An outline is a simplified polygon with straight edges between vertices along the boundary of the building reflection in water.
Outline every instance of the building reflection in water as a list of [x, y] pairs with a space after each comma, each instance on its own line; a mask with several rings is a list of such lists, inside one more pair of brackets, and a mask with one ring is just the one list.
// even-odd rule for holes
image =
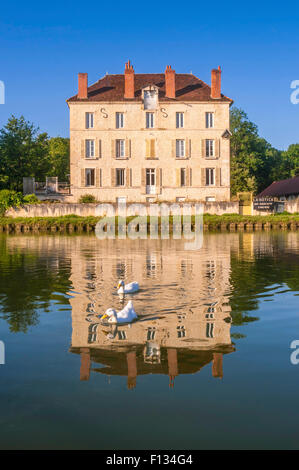
[[[71, 352], [79, 354], [81, 358], [80, 380], [89, 380], [90, 373], [99, 373], [109, 375], [127, 376], [127, 384], [129, 389], [135, 388], [138, 375], [153, 374], [164, 374], [169, 376], [169, 385], [173, 388], [176, 377], [181, 374], [194, 374], [210, 363], [212, 376], [220, 379], [223, 375], [223, 355], [234, 351], [230, 336], [231, 320], [228, 294], [230, 290], [229, 282], [231, 246], [232, 238], [224, 237], [210, 236], [205, 239], [204, 249], [197, 251], [185, 251], [181, 241], [109, 241], [101, 242], [90, 239], [82, 240], [83, 245], [73, 254], [71, 279], [74, 289], [70, 302], [72, 306], [72, 339]], [[132, 297], [135, 309], [140, 319], [133, 324], [113, 326], [101, 324], [96, 314], [102, 313], [109, 307], [122, 308], [122, 301], [127, 302]], [[117, 296], [115, 287], [119, 278], [129, 281], [136, 280], [140, 282], [141, 290], [133, 296], [122, 299]], [[90, 256], [94, 244], [94, 256]]]

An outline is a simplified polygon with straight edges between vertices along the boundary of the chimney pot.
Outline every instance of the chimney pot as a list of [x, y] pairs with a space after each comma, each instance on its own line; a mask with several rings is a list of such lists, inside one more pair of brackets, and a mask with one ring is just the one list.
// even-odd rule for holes
[[169, 98], [175, 98], [175, 70], [171, 69], [171, 66], [169, 65], [166, 66], [165, 75], [165, 96]]
[[211, 73], [211, 98], [214, 99], [220, 99], [221, 97], [221, 68], [222, 67], [218, 66], [218, 69], [213, 69]]
[[130, 59], [125, 65], [125, 75], [124, 73], [125, 88], [124, 97], [130, 99], [134, 98], [135, 94], [134, 79], [134, 70], [132, 65], [131, 64]]
[[87, 99], [88, 97], [87, 91], [88, 85], [88, 74], [86, 73], [79, 73], [78, 76], [78, 98], [81, 99]]

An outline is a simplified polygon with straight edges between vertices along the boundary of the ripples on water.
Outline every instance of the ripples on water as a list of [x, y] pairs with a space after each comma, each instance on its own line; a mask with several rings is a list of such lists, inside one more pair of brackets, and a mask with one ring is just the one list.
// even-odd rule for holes
[[[289, 305], [288, 315], [292, 318], [291, 332], [295, 322], [295, 312], [292, 299], [299, 293], [299, 235], [293, 232], [267, 233], [211, 234], [205, 235], [203, 248], [198, 251], [185, 251], [183, 241], [175, 240], [100, 241], [92, 235], [80, 236], [57, 235], [49, 236], [0, 236], [0, 317], [14, 334], [25, 333], [33, 335], [39, 330], [39, 341], [47, 340], [47, 331], [57, 330], [64, 345], [65, 361], [80, 359], [80, 380], [86, 382], [94, 376], [125, 376], [130, 391], [136, 387], [137, 378], [150, 374], [169, 375], [169, 384], [172, 389], [177, 377], [196, 373], [210, 363], [213, 377], [223, 377], [223, 355], [233, 357], [225, 363], [238, 363], [238, 345], [247, 345], [250, 335], [258, 341], [260, 330], [250, 329], [272, 314], [279, 328], [286, 328], [286, 310], [280, 306], [274, 313], [265, 308], [282, 299], [281, 306]], [[110, 307], [120, 310], [129, 299], [133, 299], [135, 309], [139, 317], [136, 323], [119, 327], [102, 325], [97, 317]], [[140, 282], [140, 292], [122, 299], [115, 290], [119, 279]], [[192, 441], [191, 430], [185, 425], [184, 430]], [[71, 333], [66, 325], [71, 313]], [[276, 338], [277, 331], [272, 329], [272, 339]], [[57, 379], [54, 368], [52, 373], [53, 381]], [[44, 330], [44, 317], [48, 327]], [[188, 387], [184, 392], [188, 398]], [[77, 376], [72, 372], [72, 380]], [[212, 441], [207, 441], [208, 448]]]

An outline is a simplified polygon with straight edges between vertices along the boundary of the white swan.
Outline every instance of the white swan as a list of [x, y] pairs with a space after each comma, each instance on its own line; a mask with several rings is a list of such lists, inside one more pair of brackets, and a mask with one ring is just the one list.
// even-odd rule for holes
[[117, 287], [118, 289], [118, 294], [130, 294], [138, 291], [139, 290], [139, 286], [138, 282], [133, 282], [125, 285], [123, 280], [120, 280]]
[[137, 319], [138, 318], [133, 306], [133, 302], [129, 301], [127, 305], [121, 311], [117, 312], [116, 311], [116, 310], [111, 308], [107, 309], [106, 313], [101, 317], [101, 321], [102, 320], [108, 317], [108, 323], [118, 324], [125, 323], [129, 323]]

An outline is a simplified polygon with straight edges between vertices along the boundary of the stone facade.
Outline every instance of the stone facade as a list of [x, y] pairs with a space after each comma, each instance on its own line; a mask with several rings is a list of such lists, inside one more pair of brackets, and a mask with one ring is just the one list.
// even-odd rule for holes
[[[162, 74], [149, 75], [149, 84], [139, 89], [135, 82], [135, 99], [120, 99], [118, 94], [115, 101], [110, 97], [105, 99], [105, 91], [98, 90], [98, 99], [93, 99], [92, 87], [88, 87], [87, 98], [77, 98], [68, 100], [70, 112], [71, 192], [75, 201], [85, 194], [92, 194], [100, 202], [117, 202], [118, 198], [126, 198], [126, 202], [187, 201], [230, 201], [230, 165], [229, 108], [232, 101], [222, 95], [220, 99], [209, 98], [211, 91], [202, 99], [201, 95], [193, 96], [188, 102], [188, 92], [185, 97], [176, 87], [177, 98], [167, 98], [151, 78]], [[144, 95], [146, 90], [156, 91], [156, 104], [150, 109], [146, 109]], [[146, 113], [152, 113], [153, 127], [146, 128]], [[207, 140], [212, 141], [212, 156], [206, 157]], [[183, 114], [183, 127], [177, 128], [178, 112]], [[207, 113], [211, 113], [213, 123], [212, 127], [207, 128]], [[122, 127], [116, 128], [117, 113], [121, 113]], [[202, 88], [210, 87], [190, 74], [191, 80], [197, 80]], [[178, 145], [182, 146], [182, 156], [178, 156]], [[84, 85], [79, 79], [81, 97]], [[88, 113], [90, 113], [92, 122], [87, 125]], [[122, 145], [121, 157], [118, 156], [119, 145]], [[131, 68], [130, 77], [134, 76]], [[209, 176], [206, 169], [211, 169]], [[219, 80], [215, 86], [220, 87]], [[180, 77], [175, 75], [176, 82]], [[132, 79], [128, 85], [132, 87]]]

